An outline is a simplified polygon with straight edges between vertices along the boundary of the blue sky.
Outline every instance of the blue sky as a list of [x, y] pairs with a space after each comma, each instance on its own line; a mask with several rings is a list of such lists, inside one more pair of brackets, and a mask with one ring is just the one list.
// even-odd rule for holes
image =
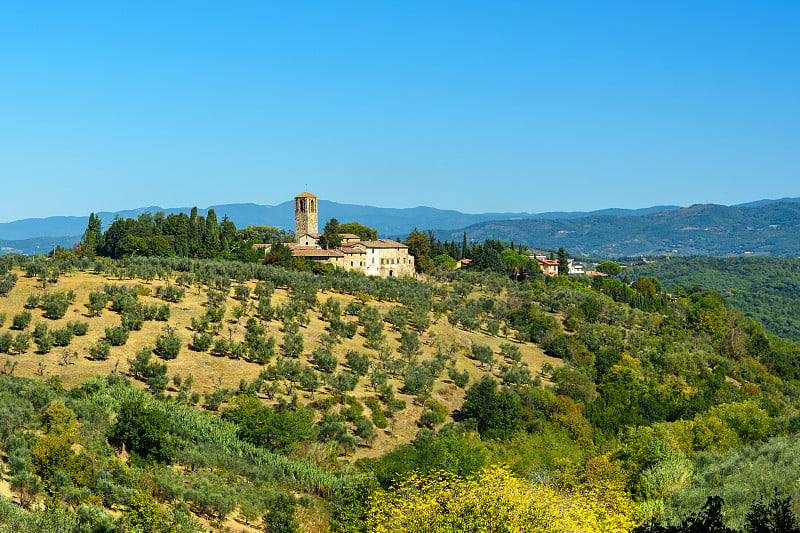
[[574, 210], [702, 203], [730, 204], [765, 198], [800, 196], [800, 31], [800, 2], [538, 2], [460, 1], [378, 2], [5, 2], [0, 12], [0, 221], [158, 205], [165, 207], [247, 202], [275, 205], [306, 189], [332, 201], [392, 207], [432, 206], [469, 212]]

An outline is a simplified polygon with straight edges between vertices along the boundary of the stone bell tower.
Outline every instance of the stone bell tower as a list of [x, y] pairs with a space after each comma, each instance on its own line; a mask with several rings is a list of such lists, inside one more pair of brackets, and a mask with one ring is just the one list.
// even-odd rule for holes
[[295, 238], [299, 239], [302, 234], [318, 234], [318, 224], [317, 201], [317, 197], [309, 192], [303, 192], [295, 197]]

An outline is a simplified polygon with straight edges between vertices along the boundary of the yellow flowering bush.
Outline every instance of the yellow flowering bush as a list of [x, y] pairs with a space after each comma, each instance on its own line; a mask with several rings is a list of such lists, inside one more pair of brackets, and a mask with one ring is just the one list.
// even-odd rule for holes
[[604, 482], [568, 492], [557, 490], [514, 477], [506, 465], [493, 465], [466, 479], [446, 472], [438, 472], [422, 475], [412, 471], [389, 489], [376, 491], [370, 498], [369, 530], [378, 533], [451, 533], [458, 532], [515, 533], [519, 532], [552, 533], [578, 532], [583, 533], [628, 533], [641, 522], [641, 515], [637, 507], [619, 487]]

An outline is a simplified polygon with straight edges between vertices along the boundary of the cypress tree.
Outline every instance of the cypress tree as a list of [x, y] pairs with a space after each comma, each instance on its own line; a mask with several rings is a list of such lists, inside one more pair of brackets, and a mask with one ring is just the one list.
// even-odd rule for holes
[[569, 265], [564, 248], [560, 247], [558, 250], [558, 264], [559, 262], [558, 271], [559, 275], [567, 275], [569, 272]]
[[213, 209], [209, 209], [205, 222], [205, 231], [204, 242], [206, 250], [211, 256], [215, 256], [221, 249], [220, 231], [215, 212]]

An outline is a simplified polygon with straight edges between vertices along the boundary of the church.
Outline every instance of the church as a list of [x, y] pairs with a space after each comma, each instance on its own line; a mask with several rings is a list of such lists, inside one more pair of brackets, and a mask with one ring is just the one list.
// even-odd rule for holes
[[295, 231], [295, 242], [287, 245], [292, 251], [293, 256], [323, 263], [331, 264], [335, 267], [381, 277], [411, 277], [415, 276], [414, 257], [408, 253], [408, 246], [390, 239], [383, 239], [364, 241], [357, 235], [344, 233], [339, 235], [343, 240], [339, 248], [324, 249], [319, 246], [318, 215], [318, 204], [316, 196], [308, 192], [304, 192], [294, 197]]

